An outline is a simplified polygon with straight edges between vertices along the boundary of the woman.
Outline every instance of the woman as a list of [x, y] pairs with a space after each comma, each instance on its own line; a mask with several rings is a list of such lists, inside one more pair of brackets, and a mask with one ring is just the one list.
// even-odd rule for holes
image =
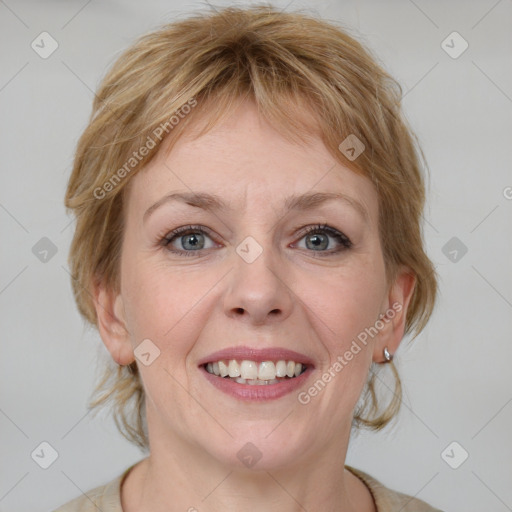
[[[119, 58], [98, 89], [92, 119], [80, 140], [65, 202], [78, 219], [70, 256], [75, 297], [81, 314], [96, 327], [117, 368], [107, 367], [94, 407], [113, 402], [116, 424], [128, 439], [150, 453], [114, 480], [61, 507], [59, 511], [273, 511], [434, 511], [427, 503], [386, 488], [368, 474], [344, 464], [352, 426], [382, 429], [397, 413], [400, 403], [400, 381], [392, 360], [405, 333], [420, 333], [432, 311], [436, 294], [435, 272], [423, 249], [420, 222], [424, 201], [424, 185], [414, 138], [400, 115], [400, 89], [358, 42], [331, 24], [297, 13], [284, 13], [267, 6], [242, 9], [228, 8], [211, 15], [197, 15], [147, 34]], [[376, 385], [379, 369], [389, 368], [397, 379], [392, 401], [383, 402]]]

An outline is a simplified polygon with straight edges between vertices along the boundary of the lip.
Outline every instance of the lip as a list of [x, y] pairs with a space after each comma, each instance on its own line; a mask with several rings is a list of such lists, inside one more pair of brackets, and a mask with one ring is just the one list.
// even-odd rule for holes
[[[262, 401], [278, 399], [300, 388], [313, 372], [314, 366], [312, 358], [298, 352], [280, 347], [258, 349], [245, 346], [238, 346], [217, 351], [199, 360], [198, 365], [200, 370], [207, 380], [219, 390], [237, 399], [248, 401]], [[281, 360], [292, 361], [306, 365], [306, 370], [299, 376], [279, 382], [275, 384], [259, 385], [239, 384], [232, 380], [211, 374], [205, 368], [206, 363], [234, 359], [238, 361], [249, 360], [259, 363], [265, 361], [277, 361]]]
[[295, 378], [287, 379], [275, 384], [259, 385], [240, 384], [230, 379], [218, 376], [208, 373], [204, 366], [200, 366], [200, 370], [207, 380], [219, 390], [235, 398], [246, 401], [265, 401], [278, 399], [296, 390], [301, 387], [313, 372], [313, 368], [309, 365], [302, 374]]
[[286, 360], [304, 364], [313, 369], [314, 365], [312, 358], [298, 352], [279, 347], [271, 348], [258, 349], [245, 346], [237, 346], [228, 348], [212, 353], [198, 361], [198, 367], [207, 363], [222, 360], [230, 360], [234, 359], [239, 361], [248, 360], [256, 362]]

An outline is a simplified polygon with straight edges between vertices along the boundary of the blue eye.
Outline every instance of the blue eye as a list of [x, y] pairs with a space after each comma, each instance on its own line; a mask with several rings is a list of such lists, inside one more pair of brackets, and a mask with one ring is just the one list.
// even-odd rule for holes
[[163, 245], [167, 247], [177, 242], [182, 248], [170, 249], [173, 252], [189, 256], [193, 256], [193, 253], [205, 249], [213, 248], [213, 244], [206, 246], [205, 240], [210, 238], [205, 227], [199, 226], [185, 226], [176, 229], [164, 238]]
[[[348, 249], [352, 247], [352, 243], [346, 235], [331, 227], [325, 224], [323, 225], [310, 226], [305, 231], [305, 235], [301, 238], [306, 240], [305, 246], [306, 249], [310, 249], [315, 252], [323, 252], [329, 254], [336, 253]], [[335, 239], [338, 244], [338, 247], [327, 250], [330, 243], [330, 239]]]
[[[197, 225], [181, 226], [171, 232], [163, 238], [162, 243], [169, 251], [179, 255], [190, 256], [195, 256], [199, 255], [201, 251], [213, 248], [215, 245], [207, 227]], [[352, 247], [352, 243], [346, 235], [336, 229], [324, 224], [320, 225], [310, 226], [303, 231], [302, 236], [300, 240], [306, 239], [305, 247], [300, 246], [301, 249], [308, 249], [313, 252], [327, 256], [346, 250]], [[336, 247], [330, 247], [332, 238], [339, 245]]]

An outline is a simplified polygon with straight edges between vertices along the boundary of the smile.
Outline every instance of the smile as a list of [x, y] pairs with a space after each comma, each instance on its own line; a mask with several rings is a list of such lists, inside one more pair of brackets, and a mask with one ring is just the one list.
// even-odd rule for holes
[[218, 390], [233, 398], [244, 401], [265, 401], [277, 399], [294, 392], [298, 392], [313, 373], [315, 367], [313, 359], [306, 355], [283, 347], [259, 348], [244, 346], [234, 346], [209, 354], [197, 362], [199, 369], [208, 382]]
[[307, 366], [291, 360], [266, 361], [258, 362], [250, 360], [245, 360], [239, 361], [232, 359], [230, 360], [221, 360], [208, 363], [204, 365], [206, 371], [210, 374], [234, 381], [238, 384], [259, 385], [270, 385], [277, 384], [284, 381], [298, 377], [307, 370]]

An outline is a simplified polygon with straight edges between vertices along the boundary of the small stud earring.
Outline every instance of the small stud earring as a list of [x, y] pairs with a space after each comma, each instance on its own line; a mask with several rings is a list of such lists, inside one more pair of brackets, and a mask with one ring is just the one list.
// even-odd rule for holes
[[392, 361], [393, 357], [394, 356], [390, 354], [387, 347], [385, 347], [383, 351], [385, 360], [384, 363], [388, 363]]

